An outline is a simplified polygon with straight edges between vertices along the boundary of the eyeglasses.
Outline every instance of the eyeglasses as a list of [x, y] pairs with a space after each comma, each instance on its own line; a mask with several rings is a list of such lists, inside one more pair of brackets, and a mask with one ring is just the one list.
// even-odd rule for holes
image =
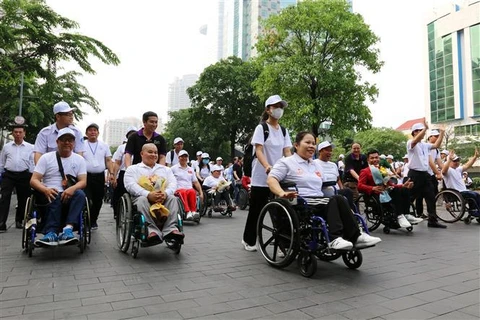
[[64, 138], [59, 138], [58, 140], [62, 142], [63, 143], [71, 143], [75, 142], [75, 138], [73, 137], [66, 137]]
[[61, 112], [57, 113], [57, 114], [61, 116], [66, 116], [73, 117], [73, 112], [68, 112], [64, 113]]

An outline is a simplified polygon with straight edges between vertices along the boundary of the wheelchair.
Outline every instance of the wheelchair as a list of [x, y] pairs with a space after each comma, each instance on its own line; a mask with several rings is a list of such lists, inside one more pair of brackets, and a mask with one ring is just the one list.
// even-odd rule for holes
[[[338, 250], [328, 248], [329, 239], [328, 228], [325, 220], [320, 216], [313, 214], [306, 199], [299, 197], [292, 200], [277, 198], [270, 200], [261, 211], [259, 217], [257, 225], [257, 234], [260, 252], [270, 265], [277, 268], [284, 268], [288, 266], [296, 259], [301, 274], [305, 277], [312, 277], [317, 271], [317, 259], [324, 261], [332, 261], [342, 256], [343, 261], [348, 268], [353, 269], [359, 268], [364, 260], [360, 249]], [[369, 233], [366, 223], [360, 215], [354, 214], [365, 233]], [[282, 184], [282, 188], [296, 188], [293, 184]]]
[[[400, 229], [394, 207], [392, 203], [380, 203], [378, 197], [361, 193], [356, 202], [356, 205], [358, 212], [366, 222], [369, 231], [374, 231], [382, 224], [384, 225], [383, 232], [388, 235], [392, 229]], [[414, 205], [410, 202], [410, 214], [415, 215], [415, 210]], [[407, 232], [412, 232], [414, 223], [412, 226], [406, 228]]]
[[480, 210], [474, 198], [465, 197], [458, 191], [454, 189], [445, 188], [437, 194], [435, 199], [436, 209], [436, 215], [439, 220], [448, 223], [453, 223], [463, 218], [464, 224], [470, 224], [473, 219], [476, 219], [479, 224], [480, 222]]
[[[210, 219], [213, 215], [213, 212], [218, 212], [223, 216], [233, 217], [232, 216], [233, 212], [232, 211], [228, 206], [226, 201], [222, 199], [219, 203], [218, 206], [219, 210], [215, 211], [214, 205], [214, 201], [215, 195], [207, 191], [211, 188], [204, 186], [202, 186], [204, 202], [201, 206], [200, 211], [200, 216], [203, 216], [207, 215]], [[223, 191], [228, 193], [228, 190]]]
[[202, 208], [202, 204], [200, 200], [200, 198], [197, 194], [196, 200], [196, 204], [197, 202], [196, 208], [199, 213], [199, 217], [195, 219], [191, 220], [193, 219], [187, 220], [186, 217], [186, 213], [183, 202], [176, 192], [175, 195], [178, 199], [181, 213], [180, 212], [182, 219], [183, 222], [188, 221], [192, 221], [198, 224], [199, 224], [202, 216], [201, 213]]
[[[41, 193], [33, 191], [32, 195], [27, 198], [23, 222], [22, 239], [22, 248], [28, 257], [32, 257], [34, 248], [37, 248], [35, 241], [37, 233], [41, 233], [45, 224], [45, 216], [48, 203]], [[78, 222], [78, 226], [73, 230], [78, 232], [79, 238], [78, 246], [81, 254], [83, 253], [91, 241], [90, 211], [88, 198], [86, 196], [85, 206]], [[66, 216], [68, 208], [67, 206], [62, 206], [62, 225]]]
[[[142, 213], [138, 212], [136, 206], [133, 205], [130, 195], [126, 193], [120, 198], [119, 209], [116, 224], [116, 235], [117, 245], [120, 251], [124, 253], [127, 253], [131, 245], [131, 256], [135, 259], [137, 258], [140, 247], [148, 247], [160, 244], [160, 242], [151, 243], [147, 242], [148, 230], [148, 225]], [[164, 240], [166, 246], [176, 254], [180, 253], [183, 242], [182, 243], [173, 239], [169, 240]], [[179, 231], [183, 231], [183, 221], [180, 213], [177, 213], [178, 217], [178, 223], [177, 227]], [[181, 202], [179, 198], [176, 199]]]
[[245, 210], [250, 203], [250, 194], [249, 190], [245, 189], [242, 185], [239, 185], [238, 188], [239, 188], [238, 201], [238, 205], [241, 210]]

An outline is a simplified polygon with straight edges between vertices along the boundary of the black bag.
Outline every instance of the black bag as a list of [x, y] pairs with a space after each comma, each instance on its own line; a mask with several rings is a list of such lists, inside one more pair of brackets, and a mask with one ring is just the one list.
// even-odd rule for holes
[[[252, 172], [253, 160], [256, 156], [256, 154], [254, 154], [254, 147], [251, 143], [251, 137], [248, 143], [244, 148], [243, 168], [243, 172], [245, 176], [251, 177]], [[269, 130], [268, 126], [266, 122], [261, 122], [261, 124], [263, 128], [264, 138], [264, 143], [268, 138], [269, 134]], [[284, 137], [286, 136], [286, 130], [284, 127], [280, 126], [281, 129]]]
[[56, 156], [60, 174], [61, 174], [63, 180], [66, 181], [66, 188], [68, 188], [74, 185], [78, 182], [78, 179], [76, 177], [69, 174], [65, 175], [62, 163], [58, 152], [56, 152]]

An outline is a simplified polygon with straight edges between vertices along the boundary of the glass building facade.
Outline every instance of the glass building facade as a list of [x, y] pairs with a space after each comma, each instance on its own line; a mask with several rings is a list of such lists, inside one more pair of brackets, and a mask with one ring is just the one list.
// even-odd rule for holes
[[471, 54], [472, 60], [471, 62], [472, 66], [471, 70], [472, 72], [473, 102], [473, 106], [474, 116], [480, 116], [480, 23], [471, 27], [470, 28], [470, 34]]

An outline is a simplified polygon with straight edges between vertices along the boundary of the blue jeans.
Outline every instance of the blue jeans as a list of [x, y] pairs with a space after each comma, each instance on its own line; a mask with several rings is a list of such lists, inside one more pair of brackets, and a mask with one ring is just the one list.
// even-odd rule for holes
[[[61, 192], [56, 197], [47, 207], [45, 218], [46, 222], [45, 224], [43, 233], [53, 232], [58, 233], [63, 226], [61, 225], [62, 221], [62, 206], [64, 205], [61, 200]], [[85, 205], [85, 194], [83, 190], [76, 190], [75, 192], [67, 204], [68, 208], [68, 212], [66, 217], [65, 224], [71, 224], [75, 227], [78, 227], [80, 222], [82, 212]]]

